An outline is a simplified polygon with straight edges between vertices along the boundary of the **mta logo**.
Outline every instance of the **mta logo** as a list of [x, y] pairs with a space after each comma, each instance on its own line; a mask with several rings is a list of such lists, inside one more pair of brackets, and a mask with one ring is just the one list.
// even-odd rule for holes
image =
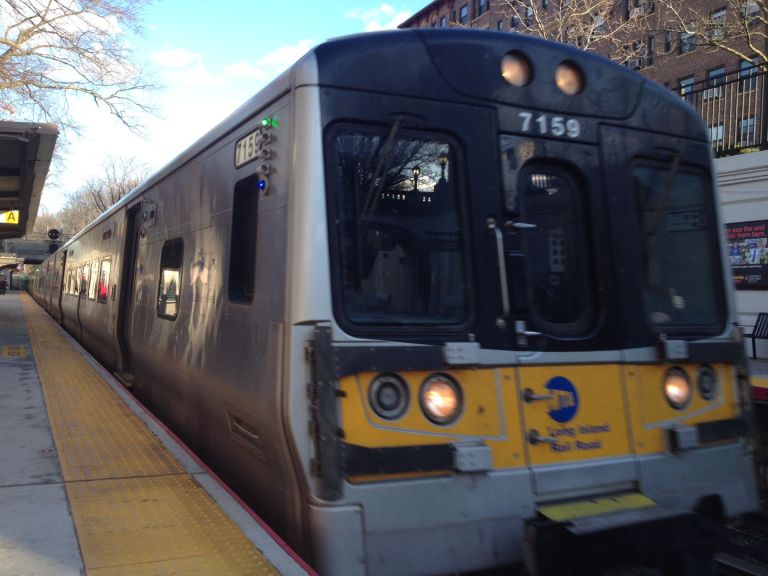
[[579, 399], [577, 391], [573, 383], [563, 376], [558, 376], [551, 379], [545, 386], [554, 396], [554, 400], [550, 402], [550, 409], [548, 413], [552, 419], [561, 424], [567, 423], [576, 415], [579, 404]]

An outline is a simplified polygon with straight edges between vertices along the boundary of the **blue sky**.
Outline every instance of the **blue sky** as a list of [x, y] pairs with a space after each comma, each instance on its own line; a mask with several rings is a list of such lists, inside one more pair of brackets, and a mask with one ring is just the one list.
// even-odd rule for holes
[[65, 194], [79, 188], [87, 178], [100, 175], [103, 164], [110, 158], [133, 158], [153, 171], [162, 167], [315, 45], [331, 37], [392, 28], [428, 4], [430, 0], [394, 0], [388, 3], [362, 0], [296, 0], [274, 3], [258, 0], [220, 0], [212, 2], [181, 0], [157, 0], [143, 12], [144, 36], [131, 40], [136, 59], [155, 82], [163, 87], [149, 98], [158, 115], [140, 117], [145, 128], [140, 136], [134, 135], [87, 99], [73, 103], [72, 110], [83, 129], [81, 135], [69, 134], [70, 141], [59, 176], [45, 187], [41, 204], [48, 210], [55, 211], [62, 206]]

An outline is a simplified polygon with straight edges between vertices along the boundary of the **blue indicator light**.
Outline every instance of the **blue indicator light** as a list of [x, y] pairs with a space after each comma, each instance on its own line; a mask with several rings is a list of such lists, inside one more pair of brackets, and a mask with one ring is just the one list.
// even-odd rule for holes
[[257, 186], [259, 190], [265, 190], [267, 185], [267, 184], [266, 180], [262, 180], [264, 179], [260, 180], [259, 181], [257, 185]]

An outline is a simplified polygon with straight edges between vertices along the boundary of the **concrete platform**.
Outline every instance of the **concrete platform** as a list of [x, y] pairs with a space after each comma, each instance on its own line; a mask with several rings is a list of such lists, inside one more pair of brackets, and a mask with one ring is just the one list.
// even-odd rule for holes
[[305, 575], [315, 573], [158, 423], [100, 366], [24, 293], [10, 292], [0, 297], [0, 516], [0, 576], [64, 576], [124, 574], [264, 574]]

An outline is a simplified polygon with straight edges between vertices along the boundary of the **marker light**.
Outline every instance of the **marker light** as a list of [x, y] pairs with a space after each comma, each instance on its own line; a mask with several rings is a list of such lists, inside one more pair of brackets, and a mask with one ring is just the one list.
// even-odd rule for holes
[[369, 402], [375, 413], [384, 419], [393, 420], [402, 416], [408, 407], [409, 399], [408, 387], [401, 378], [393, 374], [382, 374], [373, 380], [370, 385], [368, 390]]
[[583, 90], [584, 84], [583, 75], [581, 71], [575, 64], [566, 61], [562, 63], [557, 67], [555, 75], [555, 80], [558, 87], [564, 94], [571, 95], [579, 94]]
[[706, 400], [711, 400], [717, 396], [718, 390], [718, 380], [715, 371], [709, 366], [704, 365], [699, 368], [697, 375], [697, 385], [700, 395]]
[[522, 87], [529, 83], [531, 78], [531, 68], [527, 59], [520, 52], [512, 52], [503, 57], [501, 63], [501, 76], [510, 84], [517, 87]]
[[422, 385], [420, 395], [420, 405], [426, 417], [435, 424], [449, 424], [456, 420], [462, 411], [463, 403], [461, 391], [457, 383], [446, 375], [436, 374], [427, 379]]
[[688, 375], [685, 371], [676, 367], [668, 369], [664, 382], [664, 393], [667, 400], [672, 407], [678, 410], [684, 409], [691, 399], [691, 387]]

